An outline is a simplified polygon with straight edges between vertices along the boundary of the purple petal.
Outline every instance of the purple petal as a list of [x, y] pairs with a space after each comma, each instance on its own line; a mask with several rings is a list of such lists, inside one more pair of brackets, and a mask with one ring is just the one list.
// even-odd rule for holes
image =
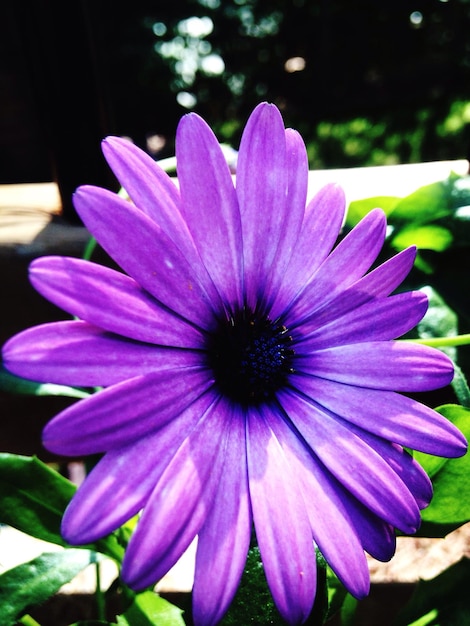
[[[263, 416], [253, 408], [248, 412], [248, 468], [251, 499], [257, 539], [268, 583], [275, 603], [283, 618], [290, 624], [300, 624], [306, 619], [312, 609], [316, 588], [316, 563], [309, 520], [297, 480], [276, 437]], [[268, 407], [263, 406], [259, 409], [266, 412]]]
[[169, 422], [156, 432], [119, 449], [109, 451], [99, 462], [79, 488], [64, 515], [62, 526], [63, 537], [71, 544], [84, 544], [95, 541], [115, 530], [141, 510], [158, 481], [173, 458], [197, 424], [211, 400], [211, 396], [205, 396], [188, 407], [186, 411], [176, 419]]
[[229, 427], [230, 412], [222, 400], [219, 403], [215, 402], [206, 412], [197, 425], [187, 436], [165, 469], [147, 503], [127, 548], [122, 567], [122, 579], [133, 589], [140, 590], [157, 582], [177, 561], [202, 527], [210, 509], [223, 467]]
[[465, 439], [461, 433], [451, 422], [435, 411], [411, 398], [389, 391], [366, 389], [314, 377], [297, 376], [291, 377], [291, 384], [315, 401], [339, 416], [384, 439], [393, 441], [403, 446], [431, 454], [446, 457], [460, 456], [465, 453], [467, 447]]
[[280, 234], [279, 244], [276, 252], [270, 275], [266, 277], [265, 299], [267, 303], [263, 306], [269, 311], [280, 285], [285, 278], [285, 272], [291, 257], [297, 245], [305, 211], [308, 181], [308, 160], [305, 146], [300, 135], [291, 129], [285, 130], [288, 180], [286, 209], [282, 217], [282, 230]]
[[369, 576], [368, 565], [360, 542], [354, 529], [354, 525], [342, 500], [344, 491], [327, 469], [312, 456], [297, 434], [288, 427], [284, 417], [270, 413], [266, 410], [264, 414], [269, 425], [281, 445], [292, 472], [300, 483], [303, 497], [314, 539], [329, 564], [343, 583], [355, 597], [363, 597], [369, 592]]
[[362, 440], [379, 454], [384, 461], [388, 464], [401, 479], [415, 499], [417, 504], [420, 509], [427, 507], [432, 497], [432, 484], [426, 473], [410, 454], [397, 444], [386, 441], [354, 425], [349, 424], [348, 428]]
[[410, 392], [432, 390], [449, 384], [453, 377], [453, 365], [449, 358], [443, 353], [427, 346], [401, 341], [391, 341], [389, 342], [367, 342], [334, 347], [317, 351], [308, 356], [303, 356], [296, 360], [297, 370], [315, 376], [362, 387]]
[[154, 221], [160, 223], [164, 220], [166, 233], [175, 235], [175, 244], [185, 233], [186, 237], [188, 232], [179, 210], [180, 201], [178, 188], [175, 183], [159, 165], [147, 154], [128, 140], [117, 137], [107, 137], [102, 143], [102, 149], [106, 159], [117, 178], [137, 207], [145, 213]]
[[150, 156], [129, 141], [118, 137], [108, 137], [102, 143], [102, 149], [108, 163], [137, 208], [146, 214], [150, 219], [161, 227], [183, 255], [197, 261], [196, 250], [186, 223], [181, 214], [180, 209], [181, 204], [179, 191], [175, 183]]
[[156, 223], [161, 228], [192, 266], [209, 293], [215, 295], [210, 279], [205, 268], [202, 267], [194, 242], [188, 228], [188, 224], [181, 214], [181, 201], [179, 191], [175, 183], [150, 156], [128, 141], [117, 137], [108, 137], [102, 144], [103, 152], [112, 169], [138, 209], [142, 211]]
[[77, 317], [103, 329], [132, 339], [150, 343], [178, 347], [202, 347], [204, 339], [201, 332], [171, 312], [163, 308], [131, 278], [121, 273], [99, 265], [78, 259], [56, 256], [58, 257], [43, 257], [32, 262], [30, 266], [30, 279], [36, 290], [60, 308]]
[[183, 213], [203, 262], [211, 276], [224, 302], [238, 308], [242, 307], [242, 235], [240, 215], [237, 197], [228, 166], [215, 136], [207, 124], [197, 114], [190, 114], [182, 118], [178, 127], [176, 142], [176, 152]]
[[298, 323], [311, 317], [319, 306], [324, 306], [326, 302], [330, 301], [338, 294], [360, 278], [370, 267], [375, 260], [384, 242], [386, 223], [385, 215], [381, 210], [377, 209], [372, 211], [362, 219], [359, 223], [338, 245], [327, 258], [301, 292], [288, 315]]
[[377, 341], [393, 339], [399, 337], [415, 327], [425, 314], [428, 302], [425, 294], [420, 292], [409, 292], [369, 302], [337, 319], [332, 316], [332, 322], [319, 327], [316, 318], [312, 317], [309, 321], [302, 325], [296, 343], [299, 352], [306, 353], [325, 348], [367, 341]]
[[152, 373], [163, 368], [189, 367], [197, 367], [201, 365], [201, 355], [196, 351], [159, 347], [125, 340], [104, 332], [82, 321], [69, 321], [45, 324], [30, 328], [13, 337], [5, 344], [3, 354], [5, 367], [14, 374], [36, 381], [76, 386], [108, 386], [136, 376]]
[[288, 183], [288, 174], [286, 164], [286, 142], [284, 125], [279, 111], [275, 106], [264, 103], [255, 108], [245, 127], [241, 141], [238, 158], [236, 183], [243, 229], [245, 285], [248, 305], [254, 308], [258, 300], [262, 298], [264, 289], [258, 277], [269, 275], [282, 234], [283, 218], [285, 214]]
[[206, 290], [212, 286], [205, 275], [205, 270], [200, 262], [183, 254], [159, 225], [129, 203], [116, 195], [103, 189], [88, 186], [79, 188], [74, 196], [74, 205], [87, 227], [110, 256], [142, 287], [148, 291], [162, 304], [186, 319], [205, 328], [210, 327], [213, 319], [211, 309], [218, 302], [217, 295]]
[[193, 620], [196, 625], [211, 626], [217, 624], [225, 613], [237, 589], [245, 564], [251, 536], [252, 518], [248, 487], [245, 426], [245, 419], [241, 412], [232, 407], [233, 414], [230, 419], [231, 426], [224, 467], [212, 507], [199, 533], [193, 591]]
[[405, 532], [415, 532], [420, 522], [419, 510], [414, 499], [403, 482], [384, 459], [340, 420], [293, 392], [281, 392], [278, 399], [295, 426], [312, 450], [337, 479], [358, 499], [381, 518]]
[[82, 456], [99, 453], [124, 446], [142, 437], [147, 437], [170, 421], [177, 418], [186, 408], [194, 403], [212, 384], [206, 373], [192, 370], [174, 369], [165, 368], [160, 372], [128, 380], [108, 388], [66, 409], [47, 424], [43, 432], [43, 444], [49, 450], [57, 454], [68, 456]]
[[350, 291], [370, 295], [376, 297], [385, 297], [390, 295], [403, 281], [412, 269], [416, 256], [416, 247], [412, 246], [404, 250], [387, 260], [351, 286]]
[[284, 278], [278, 294], [270, 312], [270, 318], [275, 319], [281, 315], [302, 289], [311, 279], [314, 273], [327, 257], [338, 237], [344, 216], [345, 206], [345, 199], [343, 190], [338, 185], [328, 185], [321, 189], [311, 201], [307, 207], [299, 236], [295, 244], [289, 264], [284, 273]]
[[340, 485], [342, 502], [347, 509], [351, 517], [354, 521], [354, 527], [359, 537], [364, 550], [374, 558], [384, 562], [388, 561], [393, 557], [396, 547], [396, 541], [395, 530], [392, 525], [385, 522], [373, 513], [366, 507], [343, 488]]
[[412, 268], [416, 254], [416, 248], [408, 248], [391, 258], [355, 282], [331, 300], [320, 306], [315, 312], [313, 320], [319, 326], [348, 313], [373, 300], [389, 296], [401, 283]]

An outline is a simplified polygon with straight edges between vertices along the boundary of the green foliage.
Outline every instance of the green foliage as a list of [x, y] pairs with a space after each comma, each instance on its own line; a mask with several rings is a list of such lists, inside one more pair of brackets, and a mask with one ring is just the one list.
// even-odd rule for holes
[[253, 545], [249, 551], [242, 579], [236, 595], [227, 614], [221, 622], [222, 626], [238, 626], [242, 624], [268, 624], [274, 626], [284, 626], [284, 622], [274, 604], [266, 580], [258, 546]]
[[4, 453], [0, 453], [0, 522], [14, 527], [21, 531], [39, 539], [60, 545], [66, 545], [60, 534], [60, 524], [64, 510], [75, 492], [75, 486], [36, 458], [25, 457]]
[[[62, 516], [76, 489], [72, 483], [35, 457], [28, 457], [0, 452], [0, 521], [36, 538], [63, 546], [67, 546], [60, 533], [60, 527]], [[123, 548], [129, 536], [130, 523], [125, 525], [113, 534], [97, 542], [92, 546], [95, 550], [120, 561], [124, 552]]]
[[[460, 458], [452, 459], [438, 458], [416, 452], [415, 457], [425, 470], [431, 479], [433, 484], [434, 496], [429, 507], [422, 512], [422, 518], [424, 522], [430, 522], [436, 524], [456, 524], [460, 525], [470, 520], [470, 482], [468, 478], [470, 474], [470, 455], [466, 455]], [[470, 409], [455, 405], [446, 405], [436, 409], [443, 415], [457, 426], [466, 437], [470, 441]]]
[[[253, 544], [249, 551], [241, 582], [234, 599], [227, 613], [221, 622], [221, 626], [239, 626], [243, 624], [250, 624], [276, 626], [285, 626], [285, 622], [277, 611], [267, 584], [258, 546]], [[306, 622], [306, 626], [322, 626], [329, 613], [329, 597], [336, 596], [335, 611], [341, 604], [340, 597], [343, 591], [339, 582], [331, 570], [327, 573], [327, 564], [321, 553], [317, 550], [316, 556], [317, 566], [317, 586], [315, 602], [312, 612]]]
[[17, 623], [17, 619], [30, 607], [43, 602], [59, 590], [61, 586], [68, 582], [77, 574], [90, 564], [96, 562], [96, 554], [88, 550], [80, 549], [68, 549], [55, 552], [45, 553], [30, 561], [17, 566], [0, 575], [0, 623], [4, 626], [13, 626]]
[[119, 624], [123, 626], [184, 626], [185, 623], [182, 616], [182, 611], [150, 590], [136, 595], [129, 608], [121, 615]]

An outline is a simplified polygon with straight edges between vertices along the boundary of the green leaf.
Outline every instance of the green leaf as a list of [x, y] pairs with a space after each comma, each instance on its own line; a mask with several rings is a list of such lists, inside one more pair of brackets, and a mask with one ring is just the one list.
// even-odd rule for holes
[[376, 208], [381, 208], [387, 216], [392, 212], [396, 205], [400, 201], [400, 197], [384, 196], [377, 197], [374, 197], [353, 201], [349, 205], [346, 217], [346, 223], [349, 228], [353, 227], [367, 214], [372, 210]]
[[348, 593], [343, 585], [331, 568], [327, 565], [327, 576], [328, 598], [328, 618], [330, 618], [343, 608], [342, 607]]
[[431, 250], [437, 252], [441, 252], [445, 250], [452, 244], [453, 238], [452, 234], [447, 228], [433, 224], [425, 224], [427, 225], [408, 226], [398, 231], [391, 241], [391, 246], [399, 251], [414, 245], [419, 249]]
[[269, 624], [273, 626], [285, 626], [285, 623], [275, 606], [265, 578], [264, 570], [258, 546], [254, 545], [250, 548], [241, 582], [234, 599], [227, 613], [221, 622], [222, 626], [239, 626], [243, 624]]
[[[60, 529], [62, 516], [76, 489], [72, 483], [50, 468], [35, 457], [28, 457], [0, 452], [0, 521], [36, 538], [63, 546], [69, 545], [61, 538]], [[126, 525], [111, 535], [98, 541], [93, 547], [114, 559], [121, 561], [130, 533]]]
[[358, 604], [358, 600], [348, 593], [346, 596], [340, 612], [341, 618], [341, 626], [354, 626]]
[[428, 223], [449, 215], [453, 212], [450, 200], [451, 185], [449, 181], [442, 181], [421, 187], [411, 194], [398, 201], [389, 215], [390, 223], [394, 224], [398, 222], [403, 223], [409, 222], [420, 223]]
[[185, 626], [181, 609], [175, 606], [152, 591], [146, 591], [136, 595], [132, 603], [126, 612], [122, 616], [127, 622], [122, 621], [122, 625], [127, 623], [132, 626]]
[[[238, 590], [227, 613], [221, 622], [221, 626], [238, 626], [248, 624], [255, 624], [275, 626], [285, 626], [285, 622], [279, 613], [275, 605], [266, 580], [259, 549], [257, 545], [253, 545], [249, 550], [245, 567]], [[317, 582], [316, 599], [311, 613], [305, 622], [305, 626], [322, 626], [327, 618], [328, 608], [327, 571], [326, 561], [317, 549], [316, 553], [317, 571]]]
[[80, 549], [67, 549], [62, 551], [43, 554], [33, 560], [11, 569], [0, 575], [0, 623], [4, 626], [13, 626], [16, 622], [18, 617], [30, 607], [43, 602], [58, 591], [62, 585], [68, 582], [81, 571], [91, 563], [96, 562], [97, 555], [92, 551]]
[[[7, 524], [27, 534], [42, 540], [63, 546], [68, 546], [60, 534], [61, 519], [65, 510], [77, 488], [69, 481], [35, 457], [28, 457], [6, 453], [0, 453], [0, 523]], [[130, 535], [132, 521], [114, 533], [92, 544], [90, 548], [103, 553], [120, 562]]]
[[454, 337], [458, 335], [458, 318], [456, 314], [447, 304], [437, 291], [432, 287], [427, 285], [419, 289], [428, 297], [428, 308], [426, 314], [417, 327], [419, 338], [426, 339], [436, 337]]
[[464, 558], [435, 578], [428, 581], [420, 581], [410, 600], [393, 622], [393, 626], [462, 626], [470, 623], [470, 596], [468, 592], [468, 582], [470, 578], [470, 560]]
[[16, 376], [7, 371], [3, 366], [0, 366], [0, 389], [9, 393], [20, 395], [53, 396], [63, 396], [73, 398], [82, 399], [89, 396], [90, 392], [77, 388], [63, 385], [59, 385], [48, 383], [39, 383]]
[[460, 405], [465, 407], [470, 408], [470, 389], [468, 383], [464, 374], [461, 368], [454, 362], [454, 377], [451, 383], [452, 387]]
[[75, 492], [75, 488], [72, 483], [50, 468], [35, 457], [27, 457], [4, 453], [0, 453], [0, 522], [10, 525], [25, 533], [40, 539], [64, 546], [66, 545], [60, 534], [61, 519], [65, 509]]
[[[416, 452], [414, 456], [431, 478], [433, 485], [434, 493], [432, 501], [428, 508], [422, 511], [422, 519], [426, 522], [445, 524], [464, 523], [470, 519], [470, 482], [468, 478], [470, 474], [470, 454], [454, 459], [443, 459], [422, 453]], [[457, 405], [448, 404], [436, 409], [457, 426], [466, 437], [470, 439], [470, 409]]]

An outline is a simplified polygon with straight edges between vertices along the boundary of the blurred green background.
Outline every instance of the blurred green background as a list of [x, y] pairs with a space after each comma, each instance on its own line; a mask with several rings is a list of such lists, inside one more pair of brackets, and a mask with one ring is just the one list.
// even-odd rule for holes
[[66, 189], [88, 181], [102, 184], [105, 177], [98, 143], [105, 134], [125, 135], [158, 158], [172, 154], [175, 129], [180, 116], [190, 110], [200, 113], [217, 132], [220, 140], [236, 146], [244, 123], [252, 108], [262, 100], [272, 101], [282, 109], [286, 124], [299, 129], [307, 144], [311, 168], [358, 166], [467, 158], [470, 152], [470, 0], [292, 0], [135, 0], [126, 3], [113, 0], [28, 0], [4, 4], [0, 10], [4, 33], [1, 44], [0, 182], [22, 182], [58, 178]]

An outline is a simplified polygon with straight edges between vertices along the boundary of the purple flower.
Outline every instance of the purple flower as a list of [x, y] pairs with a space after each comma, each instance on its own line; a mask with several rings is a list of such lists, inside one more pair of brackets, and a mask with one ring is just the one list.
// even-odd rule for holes
[[236, 189], [213, 132], [200, 117], [192, 113], [182, 118], [177, 133], [178, 186], [144, 153], [127, 141], [110, 137], [102, 144], [106, 159], [134, 203], [103, 189], [85, 185], [76, 192], [75, 205], [86, 226], [125, 273], [73, 258], [47, 257], [31, 263], [31, 280], [37, 291], [78, 319], [34, 327], [9, 340], [4, 350], [5, 366], [18, 375], [40, 381], [105, 388], [65, 410], [44, 428], [44, 445], [55, 453], [73, 456], [106, 453], [75, 495], [63, 518], [63, 535], [71, 544], [86, 544], [106, 535], [140, 512], [140, 519], [126, 551], [122, 569], [123, 580], [139, 591], [163, 576], [198, 534], [193, 602], [195, 624], [210, 625], [220, 621], [238, 586], [254, 525], [266, 575], [276, 606], [289, 624], [301, 624], [311, 611], [316, 587], [315, 544], [349, 591], [359, 598], [368, 593], [369, 575], [364, 551], [381, 560], [390, 560], [395, 548], [395, 528], [410, 534], [420, 525], [420, 511], [432, 498], [430, 480], [403, 447], [448, 457], [463, 455], [467, 444], [459, 431], [439, 414], [399, 392], [425, 391], [449, 384], [453, 375], [453, 365], [443, 353], [418, 344], [392, 341], [414, 327], [426, 312], [427, 300], [419, 291], [390, 295], [411, 269], [416, 251], [408, 249], [369, 272], [384, 242], [386, 222], [381, 210], [373, 210], [332, 251], [344, 218], [345, 201], [342, 189], [330, 184], [306, 205], [308, 169], [305, 147], [298, 133], [284, 127], [278, 108], [264, 103], [255, 109], [245, 128], [238, 157]]

